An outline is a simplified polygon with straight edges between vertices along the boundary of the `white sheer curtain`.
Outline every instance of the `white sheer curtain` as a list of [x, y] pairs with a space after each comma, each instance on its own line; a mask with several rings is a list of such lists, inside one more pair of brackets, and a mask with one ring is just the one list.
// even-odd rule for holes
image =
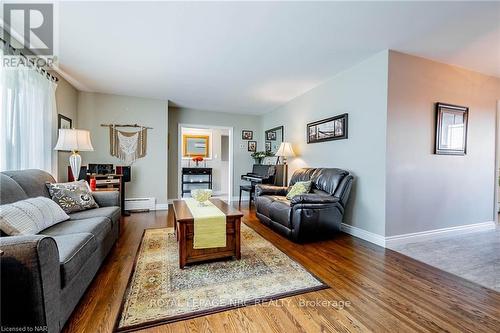
[[[0, 105], [1, 109], [0, 122], [0, 171], [34, 168], [43, 170], [55, 174], [57, 162], [53, 148], [53, 135], [56, 125], [54, 120], [57, 114], [55, 96], [56, 84], [34, 69], [21, 66], [14, 68], [5, 67], [0, 65]], [[0, 53], [2, 59], [4, 53]]]

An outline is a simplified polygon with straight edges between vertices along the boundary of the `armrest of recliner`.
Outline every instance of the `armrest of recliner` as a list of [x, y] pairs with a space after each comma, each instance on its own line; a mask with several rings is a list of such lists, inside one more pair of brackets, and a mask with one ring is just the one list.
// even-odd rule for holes
[[339, 199], [335, 197], [326, 195], [322, 195], [311, 193], [307, 193], [309, 194], [303, 194], [294, 196], [291, 200], [290, 203], [292, 206], [298, 204], [329, 204], [338, 203]]
[[42, 235], [28, 235], [24, 236], [9, 236], [0, 238], [0, 248], [3, 252], [0, 261], [2, 278], [1, 279], [1, 293], [2, 305], [1, 309], [2, 327], [46, 327], [47, 332], [56, 332], [60, 330], [59, 323], [60, 307], [60, 268], [58, 248], [54, 238]]
[[255, 194], [257, 197], [263, 195], [273, 195], [286, 196], [287, 192], [287, 188], [285, 187], [276, 186], [270, 185], [258, 184], [260, 185], [256, 185]]
[[309, 239], [315, 239], [325, 237], [329, 237], [340, 230], [341, 225], [344, 212], [344, 208], [341, 202], [337, 197], [312, 193], [294, 196], [290, 201], [291, 211], [292, 239], [300, 242]]

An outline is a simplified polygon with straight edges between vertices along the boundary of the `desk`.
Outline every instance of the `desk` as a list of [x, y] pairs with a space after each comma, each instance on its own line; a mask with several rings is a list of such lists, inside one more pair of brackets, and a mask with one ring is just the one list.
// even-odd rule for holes
[[119, 174], [108, 174], [104, 175], [96, 174], [90, 174], [89, 177], [89, 184], [91, 179], [96, 179], [96, 187], [94, 191], [98, 192], [101, 191], [116, 191], [120, 192], [120, 202], [122, 215], [128, 216], [129, 215], [125, 210], [125, 206], [124, 202], [125, 198], [125, 187], [123, 181], [123, 175]]

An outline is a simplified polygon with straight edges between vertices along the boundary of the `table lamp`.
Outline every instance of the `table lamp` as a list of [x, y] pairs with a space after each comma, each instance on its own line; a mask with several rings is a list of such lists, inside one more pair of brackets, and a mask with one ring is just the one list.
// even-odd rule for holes
[[279, 161], [279, 157], [283, 157], [283, 165], [284, 163], [283, 170], [283, 186], [286, 186], [288, 179], [288, 172], [287, 157], [294, 157], [295, 155], [294, 151], [293, 151], [291, 143], [287, 142], [282, 142], [278, 150], [274, 156], [278, 156], [278, 163]]
[[69, 160], [74, 179], [77, 181], [80, 172], [81, 162], [81, 156], [77, 153], [80, 151], [94, 151], [90, 138], [90, 132], [86, 130], [72, 129], [59, 129], [59, 134], [57, 143], [54, 150], [63, 151], [73, 151], [69, 158]]
[[278, 150], [275, 154], [275, 156], [282, 157], [283, 157], [283, 163], [286, 164], [287, 164], [287, 157], [294, 157], [295, 155], [294, 151], [293, 151], [291, 143], [287, 142], [282, 142]]

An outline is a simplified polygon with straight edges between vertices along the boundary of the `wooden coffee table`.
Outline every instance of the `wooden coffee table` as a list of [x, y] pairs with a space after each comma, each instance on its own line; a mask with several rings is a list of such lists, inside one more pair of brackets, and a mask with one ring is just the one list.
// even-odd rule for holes
[[179, 245], [179, 265], [181, 269], [187, 264], [195, 263], [223, 258], [234, 257], [238, 260], [241, 258], [240, 245], [240, 229], [242, 213], [219, 199], [211, 199], [209, 200], [226, 215], [226, 247], [199, 249], [193, 249], [194, 223], [194, 219], [185, 201], [181, 200], [174, 200], [169, 207], [168, 217], [171, 223], [173, 223]]

